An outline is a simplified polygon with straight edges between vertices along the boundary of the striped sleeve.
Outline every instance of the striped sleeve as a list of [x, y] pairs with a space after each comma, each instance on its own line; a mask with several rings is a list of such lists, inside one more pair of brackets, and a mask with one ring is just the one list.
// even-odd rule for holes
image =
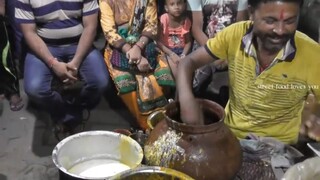
[[83, 11], [83, 16], [85, 16], [93, 14], [98, 12], [99, 10], [99, 6], [97, 2], [97, 0], [84, 0]]
[[35, 18], [33, 13], [32, 8], [28, 0], [19, 0], [16, 2], [15, 13], [15, 18], [17, 23], [33, 23], [35, 22]]

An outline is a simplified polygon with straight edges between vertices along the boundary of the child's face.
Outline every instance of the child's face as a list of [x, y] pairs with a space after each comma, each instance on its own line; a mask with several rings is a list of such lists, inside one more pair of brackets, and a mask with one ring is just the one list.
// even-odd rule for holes
[[186, 5], [185, 0], [166, 0], [165, 6], [165, 10], [171, 15], [177, 17], [181, 16], [184, 12], [186, 8]]

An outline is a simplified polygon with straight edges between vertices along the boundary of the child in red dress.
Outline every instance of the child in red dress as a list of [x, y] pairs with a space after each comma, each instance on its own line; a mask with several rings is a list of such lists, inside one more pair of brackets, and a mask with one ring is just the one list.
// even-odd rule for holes
[[168, 61], [174, 77], [176, 77], [177, 66], [180, 60], [186, 56], [191, 50], [191, 32], [190, 34], [191, 23], [190, 19], [186, 16], [186, 0], [165, 0], [165, 8], [166, 12], [160, 18], [160, 29], [159, 33], [160, 37], [158, 43], [159, 48], [166, 54]]

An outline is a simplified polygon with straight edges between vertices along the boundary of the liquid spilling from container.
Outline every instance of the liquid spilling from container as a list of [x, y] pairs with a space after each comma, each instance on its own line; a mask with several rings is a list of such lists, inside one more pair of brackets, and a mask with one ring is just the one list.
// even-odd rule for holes
[[130, 169], [130, 167], [116, 160], [108, 159], [92, 159], [94, 160], [90, 160], [79, 163], [75, 165], [68, 170], [68, 172], [84, 177], [97, 178], [102, 178], [110, 176], [112, 176], [126, 170]]

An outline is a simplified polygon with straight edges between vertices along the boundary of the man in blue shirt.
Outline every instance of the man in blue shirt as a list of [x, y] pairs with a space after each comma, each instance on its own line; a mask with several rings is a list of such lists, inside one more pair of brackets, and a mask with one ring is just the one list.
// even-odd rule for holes
[[[81, 113], [86, 109], [92, 109], [97, 105], [108, 84], [108, 73], [102, 56], [99, 51], [93, 47], [93, 43], [96, 33], [98, 21], [98, 14], [99, 8], [96, 0], [67, 0], [63, 1], [47, 0], [19, 0], [16, 5], [15, 14], [16, 20], [20, 25], [22, 31], [28, 48], [25, 60], [24, 77], [24, 83], [25, 91], [30, 99], [46, 107], [56, 125], [55, 131], [57, 136], [60, 134], [72, 134], [76, 126], [82, 123], [83, 118]], [[80, 85], [79, 91], [66, 97], [60, 93], [52, 89], [51, 85], [54, 78], [58, 80], [65, 87], [70, 88], [76, 85]]]

